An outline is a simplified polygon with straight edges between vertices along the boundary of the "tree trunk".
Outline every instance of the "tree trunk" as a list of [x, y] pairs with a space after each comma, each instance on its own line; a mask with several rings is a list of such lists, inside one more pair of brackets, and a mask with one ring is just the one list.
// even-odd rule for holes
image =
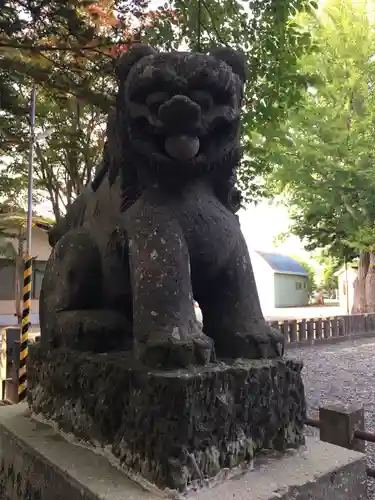
[[369, 266], [368, 271], [366, 277], [366, 285], [365, 289], [366, 295], [366, 312], [375, 312], [375, 251], [369, 253]]
[[[369, 253], [365, 252], [360, 254], [358, 273], [358, 275], [354, 283], [354, 295], [352, 313], [364, 313], [367, 311], [366, 288], [366, 278], [369, 268], [370, 261], [370, 257]], [[349, 290], [346, 291], [349, 293]]]

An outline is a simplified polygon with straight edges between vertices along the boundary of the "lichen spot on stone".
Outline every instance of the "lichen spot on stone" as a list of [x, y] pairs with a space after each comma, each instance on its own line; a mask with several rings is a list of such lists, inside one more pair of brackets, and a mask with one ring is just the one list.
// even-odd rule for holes
[[158, 256], [158, 254], [156, 250], [154, 249], [151, 253], [150, 255], [152, 260], [155, 260]]
[[141, 78], [152, 78], [154, 71], [154, 69], [152, 65], [147, 65], [143, 71], [141, 75]]
[[155, 311], [151, 311], [151, 313], [150, 314], [155, 317], [156, 316], [158, 316], [158, 313]]
[[181, 336], [179, 332], [179, 328], [178, 327], [174, 327], [172, 331], [172, 337], [177, 340], [180, 340], [181, 338]]

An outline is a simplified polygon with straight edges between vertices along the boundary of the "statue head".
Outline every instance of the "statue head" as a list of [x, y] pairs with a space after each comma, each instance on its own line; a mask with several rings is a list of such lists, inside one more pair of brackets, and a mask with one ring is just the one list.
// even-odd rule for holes
[[215, 165], [238, 149], [240, 116], [245, 78], [245, 61], [242, 55], [230, 49], [218, 49], [209, 55], [183, 52], [159, 53], [148, 45], [138, 45], [120, 58], [116, 71], [119, 82], [119, 92], [118, 103], [121, 107], [120, 129], [126, 134], [132, 149], [149, 164], [157, 165], [158, 169], [178, 172], [200, 170], [208, 165]]

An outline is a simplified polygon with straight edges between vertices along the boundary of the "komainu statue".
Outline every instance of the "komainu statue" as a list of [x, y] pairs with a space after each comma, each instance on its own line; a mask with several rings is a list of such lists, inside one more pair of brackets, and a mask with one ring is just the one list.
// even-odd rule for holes
[[[240, 155], [240, 117], [246, 73], [243, 57], [230, 49], [219, 49], [209, 55], [184, 53], [158, 53], [148, 46], [138, 45], [120, 58], [117, 67], [118, 91], [115, 111], [109, 114], [103, 161], [94, 179], [50, 233], [53, 250], [43, 280], [40, 301], [41, 342], [31, 345], [27, 373], [27, 394], [31, 412], [82, 442], [105, 449], [134, 481], [151, 483], [161, 490], [185, 493], [225, 479], [228, 470], [236, 475], [267, 450], [283, 452], [304, 443], [305, 400], [300, 361], [283, 358], [284, 335], [269, 326], [262, 315], [249, 255], [236, 214], [242, 201], [235, 184]], [[195, 318], [194, 300], [198, 301], [203, 313], [203, 325]]]
[[[54, 248], [45, 273], [40, 300], [40, 321], [43, 347], [62, 347], [85, 352], [133, 351], [135, 359], [150, 367], [167, 369], [207, 364], [216, 358], [275, 358], [283, 355], [284, 336], [266, 323], [262, 314], [249, 255], [236, 213], [240, 206], [240, 196], [235, 187], [236, 169], [240, 160], [240, 119], [246, 71], [243, 56], [229, 49], [218, 49], [209, 55], [177, 52], [160, 54], [149, 46], [138, 45], [120, 58], [116, 71], [119, 86], [115, 111], [108, 120], [107, 140], [101, 168], [93, 182], [73, 205], [64, 220], [58, 223], [50, 237]], [[203, 326], [195, 319], [194, 300], [198, 301], [203, 314]]]

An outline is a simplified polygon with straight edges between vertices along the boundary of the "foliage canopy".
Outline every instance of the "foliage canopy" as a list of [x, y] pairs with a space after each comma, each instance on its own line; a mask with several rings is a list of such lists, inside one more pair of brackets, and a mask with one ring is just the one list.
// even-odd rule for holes
[[375, 87], [375, 49], [373, 7], [373, 2], [353, 2], [349, 0], [327, 0], [324, 9], [315, 16], [305, 16], [304, 21], [309, 27], [316, 50], [302, 57], [300, 63], [301, 71], [309, 75], [312, 82], [300, 103], [290, 108], [284, 128], [287, 140], [275, 142], [272, 153], [274, 168], [269, 182], [274, 191], [286, 197], [292, 222], [291, 230], [305, 242], [307, 249], [324, 248], [334, 257], [351, 259], [361, 251], [373, 251], [375, 247], [375, 181], [374, 170], [375, 97], [373, 91]]
[[288, 108], [299, 100], [306, 81], [297, 64], [299, 58], [310, 45], [309, 31], [292, 21], [297, 13], [317, 6], [311, 0], [252, 0], [245, 3], [238, 0], [178, 0], [167, 2], [155, 11], [150, 11], [148, 0], [77, 0], [27, 0], [0, 0], [0, 159], [0, 192], [21, 196], [25, 194], [29, 120], [28, 114], [30, 90], [34, 84], [38, 89], [37, 126], [41, 131], [52, 126], [55, 130], [54, 135], [36, 147], [36, 194], [48, 197], [57, 219], [92, 177], [103, 147], [106, 115], [113, 103], [115, 88], [113, 73], [116, 56], [135, 40], [148, 42], [161, 49], [170, 50], [186, 47], [192, 50], [209, 50], [212, 46], [225, 45], [240, 49], [246, 54], [249, 70], [244, 121], [244, 145], [247, 153], [240, 173], [239, 183], [246, 196], [262, 194], [258, 180], [270, 167], [268, 145], [285, 133], [280, 125]]

